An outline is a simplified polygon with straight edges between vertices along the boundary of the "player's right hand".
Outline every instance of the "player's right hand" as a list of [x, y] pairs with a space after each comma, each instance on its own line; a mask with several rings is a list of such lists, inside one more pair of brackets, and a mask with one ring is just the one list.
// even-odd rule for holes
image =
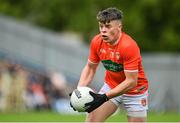
[[71, 91], [69, 94], [70, 98], [72, 94], [72, 93]]
[[[70, 107], [75, 111], [77, 111], [73, 106], [71, 103], [71, 100], [70, 103]], [[72, 94], [72, 93], [73, 92], [69, 93], [70, 98]]]
[[76, 110], [72, 105], [70, 101], [70, 103], [71, 109], [72, 107], [75, 112]]
[[[72, 105], [70, 100], [70, 103], [71, 109], [72, 107], [75, 112], [76, 110]], [[72, 94], [72, 93], [73, 92], [69, 93], [70, 98]]]

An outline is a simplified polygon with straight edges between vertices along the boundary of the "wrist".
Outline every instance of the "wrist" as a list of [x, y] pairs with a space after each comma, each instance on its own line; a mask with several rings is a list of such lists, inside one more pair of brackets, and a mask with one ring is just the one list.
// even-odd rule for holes
[[109, 99], [109, 97], [105, 94], [103, 94], [105, 100], [108, 101]]
[[106, 96], [109, 100], [111, 97], [110, 93], [106, 92], [108, 93], [105, 93]]

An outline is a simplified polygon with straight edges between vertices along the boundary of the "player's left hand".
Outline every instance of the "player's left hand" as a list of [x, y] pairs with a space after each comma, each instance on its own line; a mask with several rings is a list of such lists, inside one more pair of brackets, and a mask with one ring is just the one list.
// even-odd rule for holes
[[91, 112], [100, 106], [105, 102], [109, 100], [107, 96], [105, 95], [107, 94], [97, 94], [93, 92], [89, 91], [91, 92], [89, 92], [92, 97], [94, 98], [93, 101], [90, 102], [85, 104], [85, 111], [89, 113]]

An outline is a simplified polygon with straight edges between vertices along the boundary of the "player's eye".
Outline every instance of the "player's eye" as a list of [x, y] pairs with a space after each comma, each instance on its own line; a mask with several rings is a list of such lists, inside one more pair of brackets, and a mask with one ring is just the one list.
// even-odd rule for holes
[[99, 25], [100, 28], [103, 28], [103, 25]]
[[106, 25], [105, 27], [109, 29], [110, 27], [111, 29], [111, 25]]

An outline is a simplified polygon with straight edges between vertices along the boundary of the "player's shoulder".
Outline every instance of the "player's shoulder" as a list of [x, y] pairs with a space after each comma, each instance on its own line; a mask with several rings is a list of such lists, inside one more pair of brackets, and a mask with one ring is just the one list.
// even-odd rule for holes
[[123, 32], [122, 43], [121, 44], [124, 48], [129, 47], [138, 47], [138, 45], [136, 41], [129, 35]]
[[102, 43], [102, 39], [100, 34], [98, 34], [94, 36], [91, 41], [91, 44], [98, 45]]
[[102, 40], [101, 36], [102, 35], [98, 34], [93, 37], [91, 42], [98, 42]]

